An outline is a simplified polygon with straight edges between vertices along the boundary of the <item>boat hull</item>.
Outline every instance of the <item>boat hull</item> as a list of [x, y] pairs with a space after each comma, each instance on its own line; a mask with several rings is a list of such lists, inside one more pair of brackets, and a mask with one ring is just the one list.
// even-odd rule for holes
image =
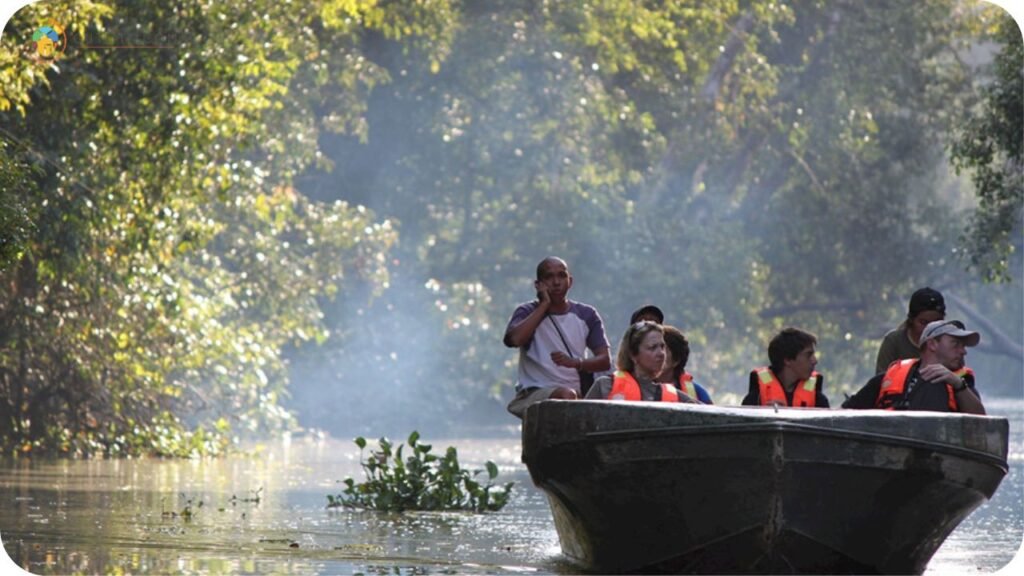
[[948, 414], [868, 411], [733, 408], [641, 402], [548, 401], [529, 407], [523, 426], [523, 458], [536, 485], [547, 493], [563, 551], [569, 558], [590, 570], [695, 573], [921, 573], [933, 554], [958, 523], [993, 494], [1006, 473], [1007, 427], [1006, 419]]

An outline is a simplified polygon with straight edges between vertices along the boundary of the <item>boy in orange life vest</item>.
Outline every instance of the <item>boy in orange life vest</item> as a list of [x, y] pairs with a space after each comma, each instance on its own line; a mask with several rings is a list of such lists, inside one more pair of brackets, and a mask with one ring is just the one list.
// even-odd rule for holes
[[812, 334], [790, 327], [784, 329], [769, 342], [768, 351], [771, 366], [754, 369], [750, 374], [748, 395], [742, 401], [743, 405], [808, 407], [829, 408], [829, 402], [821, 391], [823, 380], [823, 376], [814, 370], [817, 363], [815, 352], [816, 338]]
[[981, 336], [976, 332], [966, 330], [962, 322], [954, 320], [940, 320], [929, 323], [923, 331], [920, 340], [920, 359], [906, 359], [891, 363], [887, 370], [874, 376], [858, 392], [843, 403], [842, 408], [881, 408], [895, 410], [923, 410], [985, 414], [985, 410], [975, 389], [973, 373], [964, 363], [966, 348], [977, 345]]

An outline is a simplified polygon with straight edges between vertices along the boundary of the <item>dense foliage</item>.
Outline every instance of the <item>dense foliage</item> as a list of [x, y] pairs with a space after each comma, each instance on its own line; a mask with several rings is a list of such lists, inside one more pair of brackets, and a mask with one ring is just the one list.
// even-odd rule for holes
[[952, 158], [957, 170], [969, 170], [980, 202], [965, 236], [971, 263], [990, 279], [1008, 280], [1012, 277], [1013, 263], [1022, 248], [1021, 243], [1022, 209], [1024, 205], [1024, 136], [1024, 47], [1019, 26], [1008, 14], [1003, 14], [993, 25], [993, 39], [999, 48], [993, 63], [993, 79], [983, 88], [984, 99], [981, 113], [969, 119], [962, 128], [962, 134], [952, 145]]
[[[614, 346], [633, 307], [656, 301], [692, 341], [691, 371], [723, 402], [741, 393], [747, 370], [764, 360], [765, 341], [785, 324], [816, 332], [832, 396], [867, 379], [879, 338], [900, 320], [912, 290], [927, 283], [952, 295], [950, 313], [986, 327], [991, 379], [1010, 386], [1024, 376], [1020, 347], [1024, 306], [1018, 285], [983, 285], [981, 279], [1020, 280], [1020, 34], [999, 9], [972, 0], [679, 2], [499, 0], [318, 0], [307, 2], [180, 0], [52, 0], [25, 7], [9, 22], [0, 41], [0, 440], [5, 450], [105, 453], [214, 453], [242, 435], [264, 433], [303, 424], [341, 430], [435, 425], [451, 413], [490, 422], [510, 393], [515, 354], [500, 345], [502, 328], [515, 304], [528, 298], [535, 263], [552, 252], [567, 258], [577, 281], [572, 296], [599, 307]], [[69, 40], [65, 54], [51, 61], [32, 54], [26, 37], [49, 18], [64, 23]], [[998, 49], [994, 61], [983, 50], [994, 39]], [[115, 45], [145, 45], [146, 49], [104, 50]]]
[[[233, 436], [271, 431], [292, 424], [282, 405], [287, 379], [282, 350], [293, 343], [327, 338], [320, 307], [346, 282], [365, 281], [378, 288], [386, 282], [385, 253], [397, 235], [390, 222], [342, 201], [312, 202], [291, 186], [292, 175], [315, 160], [318, 125], [307, 101], [292, 95], [316, 91], [331, 82], [350, 83], [350, 95], [373, 81], [354, 70], [328, 77], [316, 54], [346, 51], [347, 33], [331, 31], [322, 43], [313, 32], [323, 26], [317, 7], [187, 2], [128, 2], [125, 6], [69, 2], [27, 6], [9, 24], [3, 39], [6, 54], [22, 54], [3, 76], [4, 139], [36, 172], [37, 192], [20, 198], [33, 211], [35, 232], [25, 240], [24, 255], [6, 272], [0, 291], [0, 330], [6, 342], [0, 353], [0, 438], [9, 449], [75, 452], [190, 454], [216, 452]], [[18, 49], [17, 38], [45, 17], [67, 22], [73, 41], [59, 61], [39, 61]], [[142, 42], [170, 48], [120, 51], [116, 57], [85, 46], [132, 42]], [[275, 34], [281, 24], [307, 31], [294, 41]], [[335, 115], [338, 122], [357, 122], [356, 112], [341, 108]]]
[[477, 512], [498, 511], [506, 505], [510, 496], [513, 482], [500, 486], [492, 485], [498, 474], [497, 466], [491, 461], [486, 462], [487, 484], [482, 484], [475, 479], [483, 470], [470, 470], [460, 467], [456, 447], [448, 447], [443, 458], [430, 453], [433, 446], [419, 442], [419, 432], [413, 431], [408, 438], [407, 444], [412, 453], [403, 459], [404, 444], [393, 445], [387, 438], [378, 439], [379, 450], [372, 450], [367, 458], [363, 453], [367, 443], [363, 437], [354, 439], [361, 452], [360, 463], [366, 476], [366, 481], [357, 483], [351, 478], [345, 478], [342, 493], [328, 496], [328, 507], [355, 507], [386, 511], [427, 510], [435, 511], [456, 510], [468, 510]]
[[[299, 187], [316, 198], [336, 198], [337, 173], [346, 175], [345, 197], [401, 221], [402, 240], [393, 253], [392, 288], [373, 304], [337, 308], [327, 315], [338, 337], [328, 354], [296, 357], [297, 402], [309, 422], [334, 427], [330, 406], [344, 400], [369, 408], [378, 424], [397, 412], [421, 428], [438, 420], [433, 412], [458, 407], [466, 414], [488, 409], [479, 400], [489, 393], [507, 401], [516, 354], [500, 345], [501, 332], [514, 305], [531, 297], [531, 278], [536, 262], [551, 252], [567, 259], [577, 281], [572, 296], [599, 307], [614, 347], [632, 310], [644, 301], [656, 301], [693, 342], [692, 371], [723, 400], [742, 393], [748, 369], [764, 361], [766, 341], [783, 325], [797, 325], [817, 334], [832, 397], [868, 379], [881, 336], [901, 320], [912, 290], [929, 284], [978, 304], [970, 310], [951, 304], [950, 313], [973, 323], [993, 315], [1017, 343], [1021, 338], [1022, 301], [1019, 286], [982, 286], [966, 268], [959, 239], [972, 212], [972, 190], [953, 176], [944, 148], [989, 79], [972, 48], [999, 14], [998, 9], [966, 2], [636, 2], [607, 0], [599, 2], [464, 2], [447, 57], [438, 69], [400, 43], [370, 37], [373, 59], [391, 78], [368, 95], [366, 139], [326, 134], [320, 144], [334, 171], [309, 170], [297, 180]], [[995, 385], [1019, 382], [1022, 362], [1018, 347], [987, 349], [1009, 355], [993, 369]], [[355, 317], [374, 319], [350, 338], [345, 326]], [[1010, 277], [1020, 279], [1020, 254], [1006, 262]], [[407, 345], [444, 333], [427, 347]], [[387, 404], [376, 404], [382, 386], [389, 391]]]
[[0, 139], [0, 272], [4, 271], [10, 262], [14, 261], [23, 250], [33, 224], [22, 198], [32, 195], [33, 180], [29, 177], [27, 166], [11, 156], [8, 152], [6, 142]]

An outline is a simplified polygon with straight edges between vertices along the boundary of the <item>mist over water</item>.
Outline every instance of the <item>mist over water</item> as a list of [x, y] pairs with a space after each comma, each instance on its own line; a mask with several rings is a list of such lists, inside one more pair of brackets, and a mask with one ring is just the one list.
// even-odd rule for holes
[[[746, 391], [748, 370], [767, 363], [766, 341], [783, 326], [795, 326], [817, 334], [819, 365], [833, 406], [871, 377], [880, 338], [903, 319], [912, 290], [927, 284], [957, 294], [1016, 343], [1024, 342], [1024, 298], [1020, 258], [1010, 261], [1011, 285], [983, 284], [959, 255], [958, 226], [977, 202], [969, 181], [951, 170], [943, 142], [953, 128], [932, 118], [953, 117], [952, 101], [903, 100], [894, 108], [889, 96], [915, 86], [943, 82], [956, 71], [947, 61], [924, 73], [925, 36], [952, 37], [953, 20], [922, 21], [902, 4], [885, 7], [885, 15], [804, 7], [788, 19], [764, 21], [748, 29], [758, 40], [728, 62], [714, 46], [732, 41], [727, 33], [689, 51], [690, 70], [681, 74], [637, 43], [617, 48], [651, 66], [643, 74], [623, 68], [614, 74], [606, 57], [572, 40], [574, 9], [531, 12], [520, 5], [470, 4], [445, 60], [431, 69], [420, 50], [371, 31], [360, 47], [363, 67], [388, 76], [366, 92], [365, 134], [320, 132], [319, 147], [332, 168], [311, 167], [296, 178], [296, 189], [316, 200], [355, 203], [396, 224], [400, 238], [389, 254], [390, 284], [379, 295], [352, 285], [323, 305], [331, 338], [322, 345], [305, 345], [291, 353], [291, 401], [301, 425], [340, 434], [403, 435], [413, 428], [440, 432], [459, 424], [517, 425], [503, 410], [515, 382], [516, 352], [500, 342], [514, 306], [531, 298], [535, 264], [550, 254], [566, 259], [576, 280], [569, 298], [596, 306], [604, 321], [613, 356], [632, 310], [645, 303], [656, 303], [692, 342], [689, 369], [718, 402], [737, 403]], [[1024, 395], [1024, 359], [992, 352], [983, 333], [982, 346], [968, 354], [985, 394]], [[972, 51], [962, 73], [980, 78], [992, 52]], [[948, 316], [979, 325], [956, 304], [948, 301]], [[921, 46], [886, 35], [896, 26]], [[719, 78], [702, 68], [727, 67]], [[745, 91], [770, 93], [762, 102]], [[778, 133], [757, 124], [779, 123]]]
[[400, 266], [391, 276], [391, 285], [380, 298], [339, 299], [328, 315], [338, 328], [334, 336], [344, 341], [341, 349], [304, 348], [294, 361], [291, 403], [303, 427], [322, 429], [336, 435], [366, 435], [375, 438], [382, 435], [403, 439], [414, 429], [430, 435], [450, 434], [464, 424], [478, 425], [489, 422], [500, 428], [518, 423], [504, 411], [504, 404], [488, 394], [489, 381], [481, 381], [470, 387], [445, 381], [445, 375], [500, 372], [505, 368], [465, 364], [477, 356], [479, 349], [501, 346], [499, 330], [480, 316], [473, 306], [447, 292], [426, 278], [410, 278]]

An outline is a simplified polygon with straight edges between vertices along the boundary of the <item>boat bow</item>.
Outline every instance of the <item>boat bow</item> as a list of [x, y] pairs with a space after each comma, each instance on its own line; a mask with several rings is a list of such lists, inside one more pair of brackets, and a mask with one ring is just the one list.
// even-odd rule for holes
[[605, 571], [659, 571], [700, 573], [775, 572], [798, 573], [920, 573], [945, 538], [970, 512], [991, 497], [1006, 473], [1008, 422], [1002, 418], [939, 413], [736, 407], [641, 402], [546, 401], [530, 407], [523, 424], [523, 458], [536, 485], [547, 493], [564, 554], [586, 568]]

